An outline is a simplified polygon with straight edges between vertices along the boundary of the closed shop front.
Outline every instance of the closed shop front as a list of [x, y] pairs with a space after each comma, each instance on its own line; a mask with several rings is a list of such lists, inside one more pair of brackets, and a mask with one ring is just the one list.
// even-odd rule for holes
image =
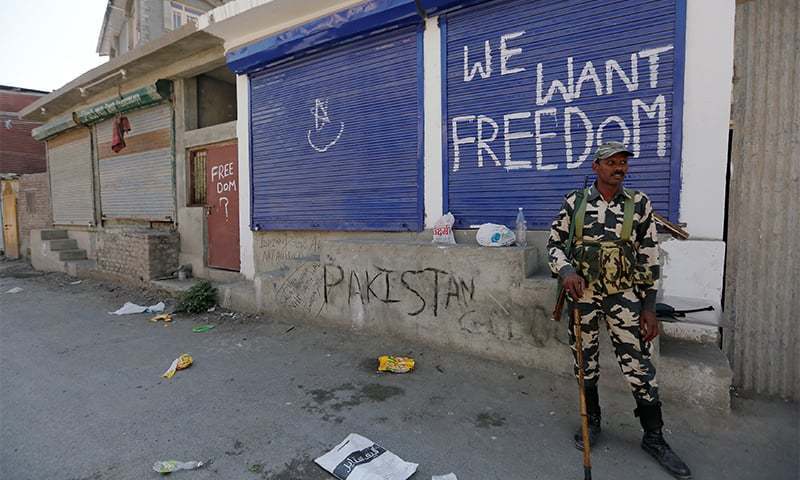
[[[297, 52], [292, 60], [277, 64], [240, 68], [235, 61], [252, 54], [235, 55], [230, 66], [239, 73], [248, 71], [250, 79], [251, 167], [252, 171], [252, 228], [256, 230], [345, 230], [418, 231], [423, 228], [421, 45], [421, 27], [413, 2], [370, 2], [370, 8], [384, 4], [399, 4], [403, 11], [401, 20], [392, 17], [392, 11], [383, 11], [381, 21], [364, 29], [382, 28], [381, 33], [364, 32], [361, 38], [318, 47], [314, 53]], [[358, 17], [365, 12], [355, 9], [303, 28], [298, 34], [311, 35], [319, 25], [353, 17], [360, 26], [371, 22], [370, 15]], [[387, 26], [387, 15], [395, 24]]]
[[124, 136], [125, 147], [116, 152], [112, 149], [113, 133], [118, 117], [104, 120], [96, 124], [96, 139], [98, 156], [101, 212], [104, 219], [133, 219], [155, 221], [173, 221], [175, 217], [174, 182], [174, 166], [172, 146], [172, 110], [170, 102], [128, 112], [123, 115], [129, 123], [130, 129]]
[[88, 128], [75, 128], [47, 139], [47, 150], [52, 200], [53, 221], [55, 225], [79, 225], [83, 226], [94, 225], [95, 220], [91, 134]]
[[512, 224], [519, 206], [524, 208], [530, 226], [547, 228], [568, 191], [581, 187], [587, 175], [590, 179], [593, 150], [604, 141], [621, 140], [635, 152], [626, 186], [647, 192], [658, 211], [676, 221], [679, 207], [685, 0], [544, 1], [517, 0], [486, 2], [448, 14], [442, 28], [446, 51], [446, 77], [444, 109], [446, 137], [445, 211], [452, 211], [460, 228], [487, 222]]

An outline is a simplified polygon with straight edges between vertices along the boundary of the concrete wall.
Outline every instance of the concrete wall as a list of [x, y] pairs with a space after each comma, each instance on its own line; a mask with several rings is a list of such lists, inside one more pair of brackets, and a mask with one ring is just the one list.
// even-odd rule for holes
[[800, 208], [800, 71], [800, 6], [796, 0], [761, 0], [736, 3], [736, 75], [734, 88], [730, 207], [725, 301], [727, 317], [735, 327], [725, 333], [725, 349], [734, 369], [734, 384], [742, 390], [800, 400], [800, 336], [797, 319], [800, 308], [800, 290], [797, 285], [797, 274], [800, 270], [798, 243], [800, 232], [797, 213]]
[[20, 179], [17, 205], [18, 213], [21, 254], [25, 257], [30, 257], [30, 232], [34, 229], [44, 229], [52, 227], [52, 212], [50, 203], [49, 174], [45, 173], [23, 175]]
[[687, 17], [684, 100], [680, 220], [693, 237], [687, 242], [672, 240], [663, 243], [662, 248], [666, 255], [663, 268], [663, 295], [691, 297], [705, 300], [715, 305], [721, 305], [725, 251], [723, 236], [727, 175], [728, 139], [733, 71], [733, 42], [735, 3], [729, 0], [687, 1]]
[[[472, 245], [442, 246], [406, 240], [366, 239], [326, 240], [306, 238], [307, 248], [317, 248], [320, 259], [299, 259], [293, 263], [284, 261], [284, 268], [256, 276], [256, 287], [264, 309], [284, 317], [409, 338], [425, 339], [429, 342], [561, 372], [569, 365], [569, 350], [563, 346], [566, 338], [564, 325], [550, 320], [548, 307], [555, 295], [555, 283], [545, 277], [527, 278], [526, 252], [519, 248], [488, 249]], [[282, 250], [289, 252], [304, 242], [298, 242]], [[290, 233], [282, 240], [293, 241]]]
[[236, 120], [236, 86], [205, 75], [201, 75], [197, 77], [197, 106], [198, 128], [202, 128]]
[[254, 241], [254, 233], [251, 229], [251, 203], [250, 199], [251, 191], [250, 158], [249, 141], [250, 143], [249, 126], [249, 79], [247, 75], [237, 75], [237, 121], [236, 130], [238, 141], [238, 159], [240, 234], [240, 273], [248, 279], [253, 279], [256, 275]]

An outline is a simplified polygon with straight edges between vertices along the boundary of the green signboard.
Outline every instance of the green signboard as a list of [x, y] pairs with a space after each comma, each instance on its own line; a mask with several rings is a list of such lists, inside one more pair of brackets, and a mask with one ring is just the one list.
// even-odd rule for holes
[[136, 90], [120, 97], [107, 101], [79, 111], [75, 112], [75, 120], [79, 123], [85, 125], [93, 124], [125, 112], [162, 102], [164, 100], [170, 98], [172, 90], [172, 82], [168, 80], [158, 80], [154, 85], [150, 85]]

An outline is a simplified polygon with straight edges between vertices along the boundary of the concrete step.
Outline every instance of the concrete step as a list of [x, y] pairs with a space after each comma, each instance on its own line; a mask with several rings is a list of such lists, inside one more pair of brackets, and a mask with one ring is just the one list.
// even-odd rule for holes
[[79, 249], [73, 249], [71, 250], [64, 250], [58, 251], [59, 260], [63, 261], [78, 260], [82, 260], [87, 259], [87, 254], [85, 250]]
[[78, 249], [78, 245], [77, 240], [68, 238], [66, 239], [58, 239], [48, 240], [50, 250], [53, 251], [74, 250]]
[[250, 313], [259, 313], [259, 307], [254, 284], [252, 281], [246, 280], [239, 282], [215, 285], [218, 290], [218, 303], [223, 307], [232, 310]]
[[81, 260], [65, 261], [66, 272], [68, 275], [81, 278], [90, 276], [97, 271], [97, 265], [95, 260], [87, 259]]
[[151, 280], [150, 284], [156, 288], [177, 296], [189, 290], [193, 286], [201, 280], [196, 278], [192, 278], [185, 280], [170, 279], [164, 280]]
[[242, 281], [245, 278], [238, 271], [234, 271], [218, 269], [211, 267], [209, 267], [206, 272], [208, 279], [213, 282], [220, 283], [234, 283]]
[[673, 321], [665, 321], [662, 319], [661, 324], [664, 337], [676, 340], [716, 346], [720, 344], [721, 340], [720, 326], [689, 322]]
[[716, 346], [663, 338], [661, 342], [659, 363], [657, 364], [659, 383], [664, 396], [686, 403], [704, 408], [710, 408], [724, 412], [730, 412], [730, 391], [733, 375], [728, 361], [723, 352]]
[[66, 230], [55, 229], [51, 230], [41, 230], [41, 240], [48, 240], [65, 239], [69, 238]]

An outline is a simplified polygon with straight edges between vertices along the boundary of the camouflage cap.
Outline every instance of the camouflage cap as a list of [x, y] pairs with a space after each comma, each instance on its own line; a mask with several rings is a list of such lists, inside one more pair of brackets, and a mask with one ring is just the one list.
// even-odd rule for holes
[[628, 156], [634, 156], [633, 152], [631, 151], [620, 142], [614, 141], [609, 141], [598, 147], [595, 153], [594, 161], [596, 162], [610, 157], [618, 153], [624, 153]]

